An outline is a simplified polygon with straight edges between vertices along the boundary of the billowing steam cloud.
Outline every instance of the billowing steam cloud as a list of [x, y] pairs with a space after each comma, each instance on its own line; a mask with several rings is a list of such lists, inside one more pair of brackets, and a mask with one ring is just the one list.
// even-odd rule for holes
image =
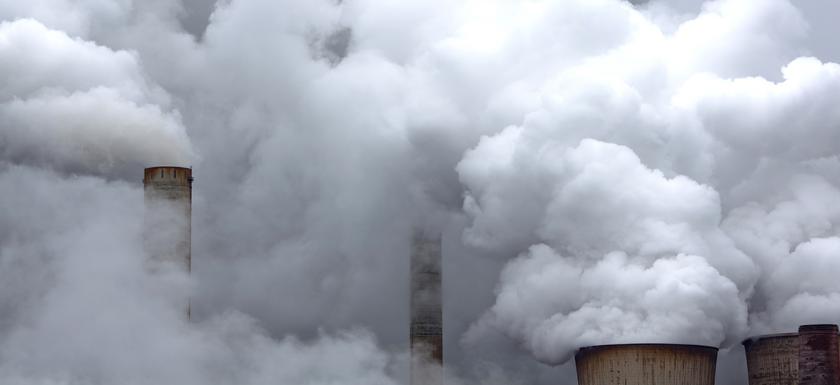
[[[503, 270], [496, 303], [470, 333], [473, 339], [496, 327], [522, 341], [541, 361], [563, 363], [578, 346], [612, 342], [673, 341], [728, 346], [745, 335], [748, 313], [755, 316], [754, 331], [790, 327], [807, 319], [831, 321], [840, 315], [835, 309], [818, 306], [835, 294], [832, 284], [790, 285], [794, 282], [819, 282], [821, 259], [832, 253], [832, 240], [812, 238], [837, 235], [829, 218], [781, 219], [790, 232], [763, 236], [770, 229], [758, 202], [787, 190], [781, 186], [808, 182], [811, 186], [794, 187], [810, 195], [813, 188], [824, 190], [806, 204], [825, 209], [834, 189], [826, 179], [813, 175], [815, 162], [827, 168], [835, 167], [840, 122], [833, 107], [840, 92], [837, 65], [812, 58], [787, 58], [784, 36], [762, 45], [755, 40], [762, 32], [796, 36], [804, 23], [789, 3], [768, 1], [755, 3], [709, 2], [701, 15], [678, 26], [672, 36], [656, 34], [656, 25], [610, 52], [563, 68], [545, 90], [540, 108], [526, 116], [523, 123], [481, 140], [458, 164], [459, 175], [468, 192], [463, 210], [474, 219], [465, 240], [481, 247], [528, 250]], [[745, 73], [765, 74], [766, 63], [749, 62], [751, 57], [777, 57], [782, 77], [778, 82]], [[738, 30], [736, 37], [711, 45], [698, 37], [704, 31], [718, 34], [721, 29]], [[783, 254], [767, 250], [787, 240]], [[785, 27], [773, 31], [764, 29], [770, 22]], [[755, 51], [750, 54], [729, 51], [734, 47]], [[800, 226], [818, 228], [804, 233]], [[769, 174], [770, 164], [780, 167]]]
[[191, 156], [191, 148], [177, 113], [166, 111], [170, 97], [159, 87], [146, 81], [136, 56], [126, 51], [114, 51], [87, 41], [72, 38], [63, 32], [49, 29], [35, 19], [0, 22], [0, 79], [4, 85], [0, 91], [0, 123], [4, 128], [0, 135], [0, 150], [4, 159], [17, 163], [74, 172], [90, 172], [107, 175], [124, 174], [149, 162], [187, 164]]
[[[834, 43], [836, 4], [784, 0], [646, 1], [593, 0], [495, 1], [250, 0], [114, 1], [37, 0], [0, 3], [0, 291], [0, 382], [14, 384], [134, 384], [403, 383], [407, 378], [408, 252], [412, 225], [438, 226], [443, 232], [446, 358], [455, 383], [573, 383], [568, 364], [555, 369], [539, 364], [520, 347], [544, 363], [563, 364], [579, 345], [649, 341], [731, 345], [749, 334], [789, 330], [799, 323], [840, 321], [840, 288], [833, 274], [840, 246], [840, 64]], [[148, 274], [143, 266], [141, 169], [157, 164], [194, 165], [193, 273]], [[183, 298], [191, 296], [193, 322], [182, 319]], [[742, 383], [739, 370], [720, 381]]]
[[[587, 139], [572, 149], [557, 148], [554, 143], [528, 140], [521, 129], [510, 129], [499, 136], [482, 141], [458, 166], [465, 184], [478, 195], [466, 198], [465, 210], [476, 218], [467, 233], [470, 241], [495, 247], [491, 240], [545, 244], [531, 247], [529, 253], [511, 262], [502, 273], [500, 292], [492, 311], [493, 321], [522, 338], [542, 361], [561, 362], [578, 347], [607, 342], [671, 341], [680, 340], [715, 345], [738, 340], [746, 328], [746, 305], [738, 291], [751, 289], [753, 266], [717, 226], [720, 221], [719, 197], [712, 189], [681, 176], [669, 180], [660, 172], [647, 169], [629, 148]], [[516, 145], [536, 145], [535, 149], [519, 150]]]

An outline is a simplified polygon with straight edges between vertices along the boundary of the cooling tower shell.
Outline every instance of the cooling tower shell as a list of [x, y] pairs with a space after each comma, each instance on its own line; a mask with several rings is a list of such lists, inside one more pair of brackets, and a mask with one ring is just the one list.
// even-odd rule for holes
[[603, 345], [580, 348], [575, 356], [578, 381], [578, 385], [714, 385], [716, 362], [718, 349], [714, 347], [695, 345], [669, 344], [620, 344], [618, 345]]
[[799, 333], [784, 333], [758, 336], [742, 341], [746, 354], [749, 385], [798, 385], [799, 345]]
[[798, 385], [840, 385], [840, 343], [838, 343], [838, 327], [834, 324], [820, 324], [816, 325], [804, 325], [799, 327], [798, 339], [799, 343]]

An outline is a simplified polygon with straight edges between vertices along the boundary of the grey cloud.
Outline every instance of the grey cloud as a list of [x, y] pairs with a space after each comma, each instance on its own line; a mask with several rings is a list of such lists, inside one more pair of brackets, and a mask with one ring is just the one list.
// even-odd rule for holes
[[4, 127], [0, 152], [6, 161], [61, 170], [110, 176], [123, 175], [150, 162], [160, 162], [187, 165], [195, 157], [177, 112], [169, 109], [169, 95], [159, 87], [147, 81], [136, 56], [126, 51], [116, 51], [51, 30], [33, 19], [22, 19], [0, 24], [0, 36], [5, 42], [0, 48], [0, 65], [5, 86], [0, 93], [0, 122]]
[[[558, 364], [579, 344], [649, 340], [730, 345], [748, 333], [784, 329], [795, 323], [834, 317], [834, 307], [809, 314], [805, 309], [834, 299], [837, 288], [807, 262], [823, 263], [836, 247], [834, 200], [840, 169], [834, 145], [836, 65], [824, 37], [837, 28], [816, 14], [831, 7], [780, 0], [651, 2], [639, 7], [613, 0], [528, 3], [424, 1], [149, 1], [87, 2], [47, 0], [0, 4], [0, 79], [0, 190], [14, 198], [0, 202], [0, 283], [0, 374], [5, 382], [26, 384], [171, 383], [401, 383], [406, 371], [408, 241], [412, 224], [424, 223], [443, 228], [448, 383], [572, 383], [572, 365], [544, 366], [532, 357]], [[162, 162], [194, 165], [193, 275], [148, 276], [142, 270], [140, 168]], [[179, 320], [176, 299], [192, 294], [195, 322]], [[741, 366], [726, 366], [721, 381], [736, 384]], [[692, 342], [680, 337], [685, 330], [701, 330]], [[791, 283], [808, 279], [815, 288]]]

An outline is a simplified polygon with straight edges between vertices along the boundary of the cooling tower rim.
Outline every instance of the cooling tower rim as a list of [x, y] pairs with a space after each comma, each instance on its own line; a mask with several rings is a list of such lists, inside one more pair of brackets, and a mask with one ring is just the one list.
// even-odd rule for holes
[[770, 339], [796, 337], [800, 334], [797, 332], [789, 332], [787, 333], [779, 333], [760, 335], [751, 336], [743, 340], [741, 343], [746, 346], [750, 344], [754, 343], [758, 341]]
[[586, 346], [578, 348], [575, 355], [576, 357], [582, 354], [587, 354], [603, 350], [610, 350], [628, 348], [626, 349], [639, 348], [668, 348], [699, 351], [718, 352], [720, 348], [712, 346], [692, 344], [657, 343], [627, 343], [623, 344], [609, 344]]
[[[802, 332], [787, 332], [785, 333], [774, 333], [770, 334], [758, 335], [751, 336], [743, 340], [742, 340], [741, 344], [746, 346], [761, 340], [771, 339], [778, 338], [784, 338], [795, 337], [799, 336]], [[833, 324], [808, 324], [804, 325], [801, 325], [800, 328], [806, 327], [804, 330], [800, 329], [800, 331], [815, 331], [830, 330]]]
[[144, 167], [144, 171], [146, 171], [160, 169], [173, 169], [186, 170], [190, 170], [193, 168], [191, 167], [173, 166], [161, 165], [159, 166]]

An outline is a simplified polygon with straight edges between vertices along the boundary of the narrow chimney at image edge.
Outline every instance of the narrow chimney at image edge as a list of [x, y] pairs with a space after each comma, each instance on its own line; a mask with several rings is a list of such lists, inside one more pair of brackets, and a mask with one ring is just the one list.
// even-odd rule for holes
[[411, 276], [410, 311], [411, 315], [410, 336], [411, 364], [411, 385], [425, 385], [442, 384], [443, 343], [442, 336], [441, 274], [441, 233], [431, 233], [421, 230], [414, 230], [411, 248]]
[[803, 325], [799, 327], [799, 351], [798, 355], [799, 359], [798, 369], [799, 385], [840, 385], [840, 353], [838, 343], [838, 327], [834, 324], [820, 324], [818, 325]]
[[[191, 220], [192, 172], [190, 168], [163, 166], [165, 167], [152, 167], [144, 169], [144, 246], [149, 259], [149, 266], [154, 270], [166, 264], [179, 268], [188, 273], [191, 269]], [[186, 303], [186, 310], [189, 317], [189, 304]]]
[[789, 333], [754, 336], [743, 341], [746, 355], [749, 385], [840, 385], [840, 347], [838, 343], [838, 326], [833, 324], [801, 325], [797, 333]]

